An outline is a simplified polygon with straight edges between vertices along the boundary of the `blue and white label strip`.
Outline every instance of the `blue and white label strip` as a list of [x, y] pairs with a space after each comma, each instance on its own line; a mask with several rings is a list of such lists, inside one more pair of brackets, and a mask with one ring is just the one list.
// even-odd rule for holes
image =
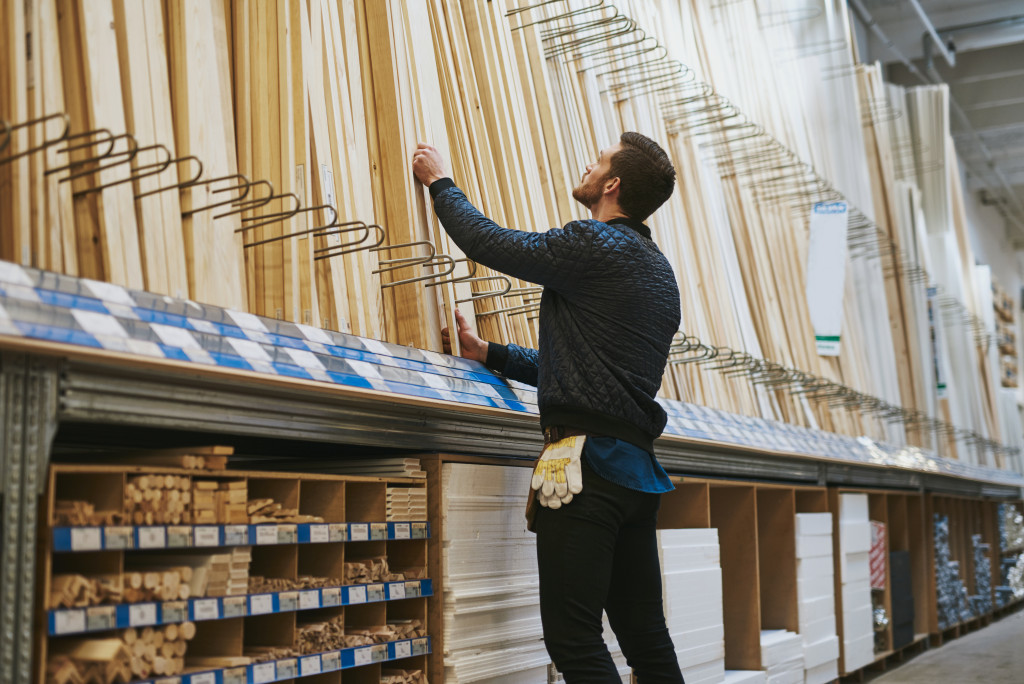
[[134, 627], [155, 626], [189, 621], [213, 620], [380, 602], [433, 596], [432, 579], [422, 579], [324, 588], [210, 598], [196, 598], [180, 601], [153, 602], [48, 610], [48, 632], [52, 637]]
[[425, 655], [431, 653], [431, 637], [421, 637], [366, 646], [350, 648], [250, 665], [148, 680], [136, 684], [263, 684], [339, 670], [392, 661], [415, 656]]
[[254, 545], [264, 545], [426, 539], [430, 537], [430, 522], [380, 522], [214, 525], [96, 526], [65, 526], [53, 528], [53, 552], [65, 552], [132, 549], [209, 548]]
[[[107, 283], [25, 268], [0, 260], [0, 335], [42, 340], [151, 357], [312, 380], [403, 395], [537, 414], [535, 389], [500, 377], [473, 361], [245, 313], [125, 288]], [[940, 473], [1013, 486], [1024, 486], [1024, 477], [1014, 473], [949, 461], [923, 450], [894, 447], [779, 422], [741, 416], [677, 401], [659, 400], [670, 416], [665, 434], [812, 456], [835, 461], [872, 464]]]

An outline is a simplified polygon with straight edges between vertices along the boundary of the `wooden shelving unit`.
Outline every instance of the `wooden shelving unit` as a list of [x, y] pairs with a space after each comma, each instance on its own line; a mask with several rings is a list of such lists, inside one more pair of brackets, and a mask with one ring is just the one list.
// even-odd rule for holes
[[[429, 522], [387, 519], [387, 492], [390, 487], [426, 488], [424, 480], [245, 471], [207, 471], [129, 466], [83, 466], [62, 464], [50, 466], [45, 503], [39, 603], [45, 618], [37, 638], [37, 663], [54, 663], [62, 654], [78, 655], [113, 639], [125, 640], [132, 682], [259, 684], [310, 676], [318, 682], [379, 682], [384, 668], [426, 671], [430, 644], [427, 600], [434, 592], [428, 569]], [[278, 523], [192, 524], [188, 505], [180, 525], [127, 525], [126, 484], [140, 475], [192, 480], [244, 482], [250, 502], [272, 500], [288, 513]], [[183, 581], [180, 568], [187, 567], [194, 587], [197, 572], [207, 572], [238, 550], [245, 550], [244, 587], [257, 586], [257, 580], [281, 590], [223, 594], [211, 583], [194, 596], [183, 590], [178, 600], [156, 597], [132, 603], [118, 601], [118, 594], [136, 578]], [[113, 590], [96, 605], [53, 605], [54, 579], [73, 575], [103, 582]], [[56, 503], [73, 500], [85, 503], [106, 525], [66, 525], [56, 518]], [[157, 639], [177, 631], [194, 633], [181, 647], [156, 645], [160, 666], [155, 665], [136, 641]], [[39, 667], [37, 680], [42, 683], [68, 681], [66, 669]], [[243, 573], [232, 564], [230, 574]], [[81, 603], [98, 603], [86, 596]]]

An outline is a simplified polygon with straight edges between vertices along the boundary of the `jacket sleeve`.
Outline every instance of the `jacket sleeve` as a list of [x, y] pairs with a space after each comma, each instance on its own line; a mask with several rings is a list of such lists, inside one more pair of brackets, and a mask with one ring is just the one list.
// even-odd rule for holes
[[513, 344], [506, 345], [490, 342], [488, 346], [488, 352], [485, 365], [493, 370], [501, 373], [506, 377], [513, 380], [534, 386], [538, 386], [538, 351], [534, 349], [523, 347]]
[[563, 228], [537, 233], [503, 228], [477, 210], [449, 177], [435, 182], [429, 187], [434, 200], [434, 209], [443, 227], [463, 252], [474, 261], [503, 273], [565, 293], [578, 289], [585, 278], [593, 271], [602, 251], [595, 248], [594, 232], [583, 222], [571, 222]]

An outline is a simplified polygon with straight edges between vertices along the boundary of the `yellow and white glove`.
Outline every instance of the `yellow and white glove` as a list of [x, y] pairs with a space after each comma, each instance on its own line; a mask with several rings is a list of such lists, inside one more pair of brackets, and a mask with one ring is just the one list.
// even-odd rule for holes
[[556, 509], [571, 502], [574, 495], [582, 492], [581, 456], [586, 436], [571, 436], [559, 441], [548, 444], [537, 461], [530, 486], [537, 492], [536, 499], [541, 506]]

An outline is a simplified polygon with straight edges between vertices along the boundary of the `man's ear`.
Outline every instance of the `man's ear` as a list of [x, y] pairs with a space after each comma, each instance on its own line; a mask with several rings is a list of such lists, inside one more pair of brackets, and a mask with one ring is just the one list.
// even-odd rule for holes
[[620, 177], [613, 177], [606, 180], [604, 186], [603, 194], [607, 195], [613, 193], [617, 193], [620, 188]]

